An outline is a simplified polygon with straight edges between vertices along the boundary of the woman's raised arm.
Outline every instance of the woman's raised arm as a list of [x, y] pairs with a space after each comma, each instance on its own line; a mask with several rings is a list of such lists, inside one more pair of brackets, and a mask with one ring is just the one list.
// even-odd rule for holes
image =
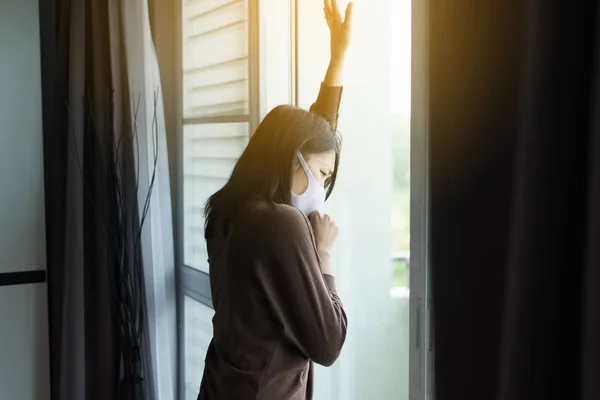
[[342, 14], [337, 0], [324, 0], [324, 7], [325, 16], [330, 32], [330, 61], [316, 101], [311, 107], [310, 111], [317, 113], [328, 119], [334, 129], [337, 129], [339, 108], [341, 100], [342, 90], [343, 71], [347, 50], [349, 46], [351, 33], [353, 2], [349, 3], [346, 9], [344, 18], [342, 20]]

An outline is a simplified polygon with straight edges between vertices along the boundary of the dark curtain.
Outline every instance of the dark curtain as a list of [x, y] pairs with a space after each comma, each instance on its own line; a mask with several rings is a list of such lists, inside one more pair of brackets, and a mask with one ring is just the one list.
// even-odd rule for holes
[[148, 378], [149, 358], [139, 234], [140, 224], [138, 213], [135, 155], [123, 37], [123, 19], [120, 2], [108, 0], [98, 1], [40, 0], [43, 85], [45, 182], [50, 334], [51, 380], [52, 398], [61, 400], [102, 399], [134, 399], [149, 398], [152, 382]]
[[528, 1], [453, 1], [429, 0], [429, 109], [430, 181], [429, 236], [433, 302], [435, 353], [435, 395], [438, 400], [600, 399], [600, 119], [600, 70], [599, 11], [597, 2]]

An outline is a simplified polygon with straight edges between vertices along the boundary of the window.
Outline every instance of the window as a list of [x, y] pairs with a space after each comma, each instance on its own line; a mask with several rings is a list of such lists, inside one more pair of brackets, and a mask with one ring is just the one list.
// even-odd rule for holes
[[[357, 2], [353, 44], [348, 58], [339, 128], [344, 140], [341, 168], [336, 189], [326, 208], [342, 229], [334, 253], [336, 274], [350, 323], [347, 343], [338, 362], [331, 368], [317, 368], [315, 383], [315, 400], [410, 399], [433, 399], [431, 380], [432, 351], [429, 335], [429, 295], [427, 283], [426, 224], [427, 174], [426, 18], [427, 2], [406, 0], [376, 0], [376, 8]], [[181, 250], [180, 293], [180, 398], [196, 399], [202, 374], [206, 350], [212, 335], [212, 316], [203, 213], [205, 200], [225, 183], [260, 119], [275, 106], [286, 102], [308, 108], [315, 99], [328, 62], [328, 32], [322, 16], [322, 0], [181, 0], [181, 100], [182, 119], [180, 159], [181, 174], [180, 201]]]

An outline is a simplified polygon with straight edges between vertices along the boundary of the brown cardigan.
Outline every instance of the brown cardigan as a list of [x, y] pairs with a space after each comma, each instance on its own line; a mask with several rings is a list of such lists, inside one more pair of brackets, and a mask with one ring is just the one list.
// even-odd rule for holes
[[[327, 366], [331, 365], [338, 357], [346, 336], [347, 319], [336, 290], [334, 277], [322, 274], [311, 225], [307, 218], [297, 209], [284, 205], [271, 206], [259, 201], [248, 205], [232, 227], [226, 239], [214, 239], [208, 243], [210, 262], [210, 281], [215, 314], [213, 321], [214, 337], [209, 346], [198, 400], [306, 400], [313, 398], [313, 362]], [[322, 86], [317, 100], [310, 110], [323, 115], [337, 128], [338, 112], [342, 89]]]

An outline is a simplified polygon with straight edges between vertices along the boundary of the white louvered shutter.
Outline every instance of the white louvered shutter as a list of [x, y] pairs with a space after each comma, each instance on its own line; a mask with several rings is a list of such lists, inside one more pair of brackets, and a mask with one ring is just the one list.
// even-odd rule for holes
[[258, 75], [253, 63], [250, 50], [253, 40], [252, 7], [257, 0], [183, 0], [182, 6], [183, 110], [183, 173], [184, 195], [184, 264], [208, 273], [207, 255], [204, 237], [204, 225], [203, 210], [208, 197], [223, 186], [229, 177], [236, 162], [246, 146], [254, 119], [250, 110], [258, 109], [253, 91], [253, 77]]

